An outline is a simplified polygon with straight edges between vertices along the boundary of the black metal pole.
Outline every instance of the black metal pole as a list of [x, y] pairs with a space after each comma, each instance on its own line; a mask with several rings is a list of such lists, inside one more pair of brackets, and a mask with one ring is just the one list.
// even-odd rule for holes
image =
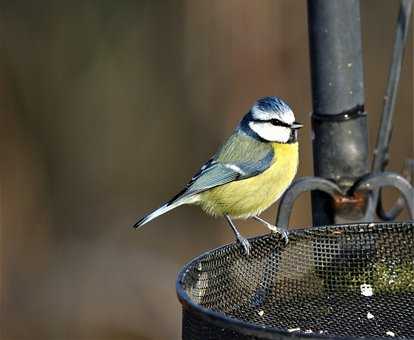
[[[364, 109], [364, 91], [360, 15], [360, 5], [358, 0], [308, 0], [308, 9], [310, 44], [313, 108], [312, 118], [313, 134], [314, 169], [315, 175], [335, 181], [342, 189], [347, 190], [353, 185], [356, 179], [368, 172], [367, 118]], [[348, 210], [340, 211], [334, 210], [332, 202], [328, 195], [321, 192], [313, 192], [312, 197], [313, 225], [319, 225], [335, 223], [357, 219], [357, 212]]]

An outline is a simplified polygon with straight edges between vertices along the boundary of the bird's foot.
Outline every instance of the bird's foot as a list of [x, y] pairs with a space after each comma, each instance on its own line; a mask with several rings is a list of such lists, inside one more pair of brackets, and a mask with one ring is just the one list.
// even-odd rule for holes
[[239, 234], [237, 237], [238, 242], [240, 243], [243, 248], [246, 255], [249, 256], [250, 254], [251, 246], [248, 240]]
[[289, 240], [289, 236], [288, 238], [289, 233], [288, 229], [280, 227], [274, 226], [276, 225], [268, 224], [268, 227], [272, 233], [278, 233], [280, 234], [282, 238], [285, 242], [287, 244]]
[[288, 239], [289, 232], [288, 229], [276, 226], [268, 222], [257, 216], [253, 216], [253, 220], [254, 219], [264, 224], [270, 231], [274, 233], [278, 233], [281, 235], [282, 239], [284, 239], [286, 244], [287, 244], [289, 240]]

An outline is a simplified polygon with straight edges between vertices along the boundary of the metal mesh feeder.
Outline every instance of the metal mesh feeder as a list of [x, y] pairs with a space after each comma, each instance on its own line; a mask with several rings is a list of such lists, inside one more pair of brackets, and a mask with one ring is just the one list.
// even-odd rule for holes
[[179, 275], [177, 283], [178, 296], [183, 306], [183, 339], [241, 339], [334, 338], [382, 337], [414, 338], [414, 223], [403, 223], [359, 224], [321, 227], [295, 231], [290, 234], [289, 242], [286, 246], [278, 235], [265, 235], [251, 240], [252, 247], [250, 256], [244, 255], [239, 244], [231, 244], [204, 254], [187, 264]]

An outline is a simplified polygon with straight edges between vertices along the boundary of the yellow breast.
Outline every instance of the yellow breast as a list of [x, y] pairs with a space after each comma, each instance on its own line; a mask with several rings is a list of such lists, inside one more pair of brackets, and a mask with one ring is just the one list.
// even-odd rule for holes
[[298, 143], [286, 144], [273, 143], [274, 152], [276, 156], [269, 168], [259, 175], [243, 180], [233, 182], [211, 189], [200, 194], [199, 203], [204, 211], [212, 215], [220, 216], [227, 214], [235, 218], [247, 218], [251, 216], [259, 214], [266, 209], [279, 198], [291, 183], [296, 174], [298, 163]]

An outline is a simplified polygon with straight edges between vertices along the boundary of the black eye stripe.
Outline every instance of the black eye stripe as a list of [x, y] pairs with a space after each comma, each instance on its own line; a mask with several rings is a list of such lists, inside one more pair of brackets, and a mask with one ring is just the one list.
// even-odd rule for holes
[[290, 128], [291, 126], [288, 124], [277, 119], [273, 119], [269, 121], [272, 123], [270, 124], [277, 126], [281, 126]]
[[252, 119], [252, 121], [266, 123], [270, 123], [275, 126], [280, 126], [284, 127], [291, 128], [291, 125], [287, 124], [288, 123], [283, 122], [278, 119], [263, 120], [257, 119]]

